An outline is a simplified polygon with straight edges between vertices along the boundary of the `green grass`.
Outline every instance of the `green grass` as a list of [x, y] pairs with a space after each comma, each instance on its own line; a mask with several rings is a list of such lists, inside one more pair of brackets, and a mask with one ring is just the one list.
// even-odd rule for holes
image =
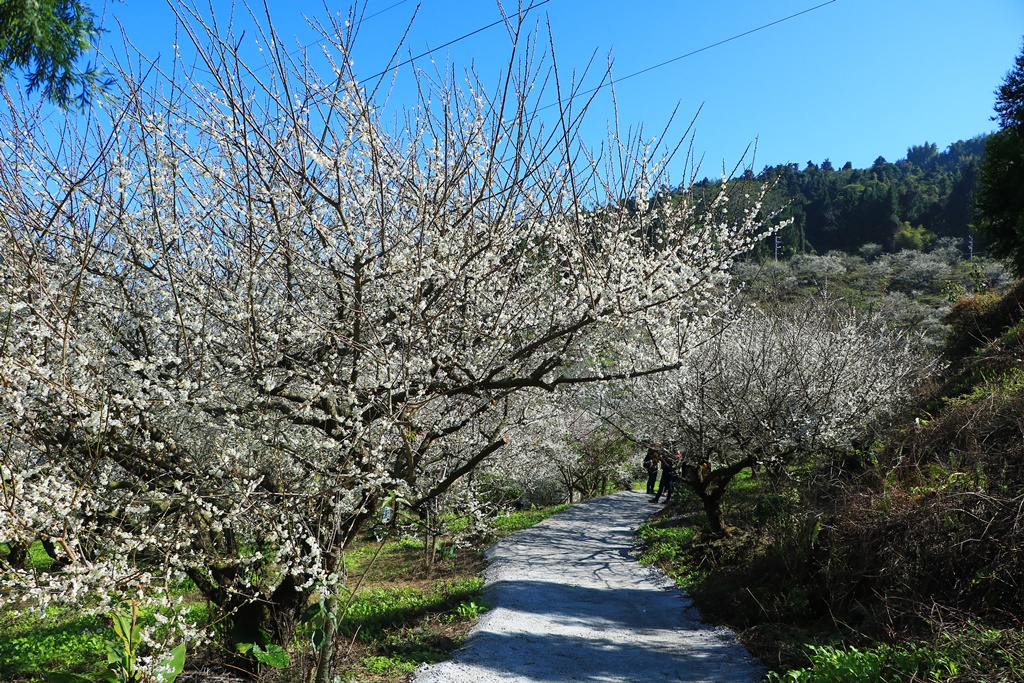
[[474, 578], [439, 582], [426, 589], [407, 586], [380, 588], [359, 591], [354, 597], [342, 595], [343, 600], [350, 600], [344, 616], [339, 625], [339, 632], [369, 642], [380, 638], [392, 629], [409, 624], [428, 613], [443, 614], [464, 614], [467, 619], [477, 616], [466, 604], [480, 604], [479, 595], [483, 585], [482, 578]]
[[[105, 642], [114, 638], [109, 619], [100, 615], [79, 616], [52, 606], [43, 616], [27, 613], [4, 615], [0, 624], [0, 680], [42, 681], [43, 672], [62, 672], [82, 674], [95, 674], [101, 670], [105, 661]], [[207, 605], [199, 603], [187, 606], [189, 619], [201, 623], [208, 620]], [[142, 610], [140, 621], [150, 626], [155, 623], [154, 610]], [[157, 638], [166, 630], [162, 627], [157, 629]]]
[[416, 658], [399, 655], [391, 656], [373, 656], [362, 658], [361, 662], [368, 672], [379, 674], [411, 674], [419, 663]]
[[[359, 584], [359, 574], [367, 573], [338, 629], [348, 641], [355, 665], [341, 675], [360, 680], [398, 683], [419, 663], [432, 663], [446, 659], [481, 613], [489, 607], [481, 598], [482, 580], [477, 574], [482, 567], [479, 550], [461, 547], [443, 562], [426, 563], [423, 540], [405, 538], [380, 544], [369, 537], [345, 554], [350, 587]], [[107, 619], [102, 616], [84, 616], [54, 609], [41, 617], [0, 612], [0, 682], [42, 683], [46, 671], [95, 675], [103, 668], [105, 641], [113, 636]], [[496, 523], [499, 537], [530, 526], [569, 506], [564, 505], [503, 515]], [[29, 549], [29, 558], [36, 568], [45, 569], [51, 561], [39, 543]], [[174, 596], [196, 601], [193, 583], [185, 580], [171, 589]], [[192, 621], [209, 622], [206, 603], [196, 602], [190, 606]], [[294, 647], [296, 654], [308, 646], [308, 638], [296, 640]], [[143, 614], [143, 619], [152, 620], [152, 611]], [[0, 555], [10, 551], [0, 543]]]
[[103, 662], [104, 641], [108, 636], [108, 627], [103, 617], [93, 616], [69, 617], [62, 615], [55, 609], [50, 609], [45, 618], [23, 614], [15, 618], [5, 618], [0, 628], [0, 680], [22, 679], [40, 682], [43, 671], [55, 671], [79, 673], [90, 673], [99, 669]]
[[688, 526], [664, 526], [662, 522], [646, 522], [639, 527], [637, 534], [642, 542], [642, 548], [637, 559], [644, 564], [655, 564], [664, 570], [669, 577], [685, 590], [691, 590], [701, 585], [709, 577], [709, 572], [693, 563], [691, 555], [691, 547], [697, 536], [695, 528]]
[[949, 634], [923, 643], [882, 644], [860, 649], [855, 647], [809, 646], [811, 666], [782, 673], [772, 672], [768, 674], [768, 683], [864, 683], [870, 681], [946, 681], [950, 679], [998, 682], [1017, 681], [1024, 665], [1019, 653], [1022, 636], [1019, 631], [983, 629], [955, 635]]
[[[47, 569], [53, 564], [54, 560], [46, 551], [41, 541], [37, 540], [29, 546], [27, 554], [27, 559], [31, 566], [36, 569]], [[6, 556], [10, 554], [11, 549], [9, 543], [0, 543], [0, 555]]]
[[506, 535], [516, 531], [528, 528], [551, 516], [568, 508], [570, 504], [563, 504], [549, 507], [514, 512], [501, 516], [494, 520], [494, 525], [499, 531], [499, 535]]
[[696, 531], [690, 527], [675, 527], [663, 528], [651, 523], [645, 523], [638, 529], [638, 536], [644, 543], [644, 549], [639, 556], [640, 563], [648, 564], [673, 560], [686, 548], [691, 544], [696, 535]]

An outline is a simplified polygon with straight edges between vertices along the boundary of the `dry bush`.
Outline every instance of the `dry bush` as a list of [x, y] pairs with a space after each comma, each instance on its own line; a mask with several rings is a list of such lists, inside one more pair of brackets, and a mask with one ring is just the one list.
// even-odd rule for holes
[[945, 316], [944, 322], [950, 326], [950, 333], [947, 341], [946, 354], [952, 358], [959, 358], [968, 354], [974, 349], [984, 347], [1001, 335], [1004, 330], [1014, 326], [1024, 318], [1024, 281], [1020, 281], [1001, 297], [991, 292], [963, 298], [956, 302]]
[[829, 559], [826, 567], [829, 602], [835, 612], [852, 614], [873, 627], [902, 628], [922, 615], [928, 620], [936, 608], [969, 613], [986, 620], [1014, 621], [1024, 614], [1024, 404], [1024, 394], [1017, 394], [1005, 378], [989, 387], [979, 387], [973, 400], [953, 400], [940, 418], [907, 428], [881, 455], [879, 471], [886, 476], [872, 485], [846, 489], [827, 536]]

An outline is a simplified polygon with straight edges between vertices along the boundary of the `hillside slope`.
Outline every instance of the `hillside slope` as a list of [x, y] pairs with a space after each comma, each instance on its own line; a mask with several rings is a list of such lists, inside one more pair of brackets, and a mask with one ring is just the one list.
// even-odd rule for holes
[[727, 500], [728, 534], [714, 537], [705, 531], [693, 502], [685, 499], [642, 531], [646, 559], [657, 562], [692, 592], [705, 616], [731, 626], [768, 667], [788, 681], [1024, 681], [1024, 282], [1001, 295], [988, 293], [960, 299], [948, 312], [944, 368], [927, 383], [884, 439], [846, 453], [822, 453], [807, 467], [780, 478], [754, 473]]

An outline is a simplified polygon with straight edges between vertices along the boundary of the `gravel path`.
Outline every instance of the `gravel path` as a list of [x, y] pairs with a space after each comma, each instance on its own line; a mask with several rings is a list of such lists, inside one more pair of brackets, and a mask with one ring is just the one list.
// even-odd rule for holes
[[631, 554], [634, 529], [656, 509], [642, 492], [624, 492], [575, 505], [531, 528], [509, 536], [486, 551], [490, 564], [486, 572], [485, 600], [492, 606], [450, 661], [416, 669], [412, 683], [462, 683], [580, 681], [668, 681], [746, 683], [760, 680], [761, 670], [728, 630], [703, 625], [690, 599], [661, 572], [638, 564]]

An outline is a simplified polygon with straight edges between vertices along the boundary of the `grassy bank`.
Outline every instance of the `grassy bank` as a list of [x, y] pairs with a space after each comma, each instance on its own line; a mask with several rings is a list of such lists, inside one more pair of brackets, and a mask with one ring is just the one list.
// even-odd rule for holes
[[725, 497], [726, 533], [710, 535], [698, 501], [684, 490], [675, 503], [641, 529], [642, 560], [660, 565], [692, 594], [705, 619], [730, 626], [771, 671], [772, 681], [856, 683], [871, 681], [1024, 681], [1024, 428], [1024, 388], [1020, 369], [1024, 356], [1024, 284], [1002, 295], [986, 294], [959, 301], [945, 319], [951, 331], [945, 342], [946, 369], [931, 380], [883, 439], [854, 452], [813, 454], [803, 466], [781, 473], [746, 474]]
[[[437, 539], [442, 551], [429, 552], [421, 540], [363, 537], [348, 551], [346, 588], [339, 597], [347, 607], [339, 626], [339, 645], [335, 671], [345, 681], [396, 683], [405, 680], [416, 665], [444, 660], [460, 643], [487, 606], [481, 598], [483, 560], [481, 548], [445, 546], [445, 539]], [[105, 642], [112, 637], [109, 619], [99, 616], [83, 616], [75, 611], [51, 609], [44, 615], [7, 609], [0, 613], [0, 680], [21, 683], [42, 683], [44, 672], [55, 671], [95, 676], [102, 668], [105, 660]], [[232, 661], [236, 655], [212, 646], [189, 654], [185, 673], [178, 681], [232, 680]], [[310, 668], [314, 655], [307, 633], [302, 633], [289, 649], [289, 665], [283, 668], [264, 667], [259, 677], [267, 681], [297, 681]], [[507, 514], [494, 521], [494, 534], [481, 542], [488, 543], [520, 529], [527, 528], [567, 506], [558, 506]], [[184, 595], [200, 618], [207, 608], [197, 594], [186, 591]]]

